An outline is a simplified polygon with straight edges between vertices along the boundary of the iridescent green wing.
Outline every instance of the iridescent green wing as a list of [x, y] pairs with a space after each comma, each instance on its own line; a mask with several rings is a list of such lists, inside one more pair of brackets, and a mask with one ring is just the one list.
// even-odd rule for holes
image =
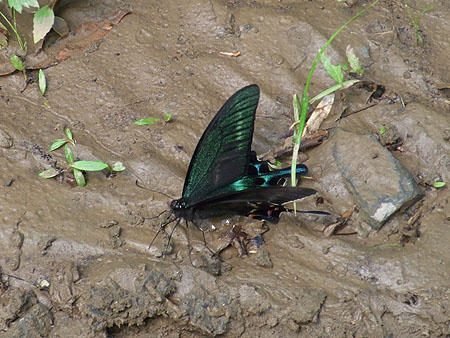
[[250, 85], [241, 89], [228, 99], [215, 116], [206, 129], [197, 145], [186, 176], [182, 197], [186, 204], [187, 208], [220, 195], [223, 188], [229, 186], [232, 190], [232, 184], [247, 174], [250, 158], [256, 108], [258, 104], [260, 92], [258, 85]]

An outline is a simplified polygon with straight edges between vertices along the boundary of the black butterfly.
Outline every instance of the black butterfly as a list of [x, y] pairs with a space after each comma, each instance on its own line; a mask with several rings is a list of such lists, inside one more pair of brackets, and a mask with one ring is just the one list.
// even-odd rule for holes
[[[259, 161], [251, 148], [254, 126], [255, 114], [260, 94], [259, 87], [253, 84], [241, 89], [229, 98], [217, 113], [206, 129], [198, 143], [188, 169], [181, 198], [172, 201], [170, 206], [171, 210], [167, 220], [174, 213], [175, 218], [163, 224], [158, 233], [168, 224], [177, 221], [175, 228], [183, 218], [187, 226], [189, 221], [196, 225], [196, 220], [225, 215], [241, 215], [261, 220], [277, 223], [281, 212], [290, 211], [283, 206], [284, 203], [302, 198], [317, 193], [313, 189], [297, 187], [284, 187], [279, 184], [281, 179], [291, 174], [290, 168], [270, 171], [267, 161]], [[307, 172], [307, 167], [299, 164], [296, 169], [297, 173], [304, 176]]]

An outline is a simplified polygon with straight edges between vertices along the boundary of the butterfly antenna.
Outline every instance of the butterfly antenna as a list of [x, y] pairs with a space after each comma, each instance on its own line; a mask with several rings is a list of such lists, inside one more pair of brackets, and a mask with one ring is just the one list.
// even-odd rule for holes
[[140, 180], [136, 180], [135, 182], [136, 186], [142, 189], [150, 191], [156, 193], [160, 194], [172, 200], [173, 198], [170, 196], [162, 192], [148, 188], [143, 185], [138, 181]]

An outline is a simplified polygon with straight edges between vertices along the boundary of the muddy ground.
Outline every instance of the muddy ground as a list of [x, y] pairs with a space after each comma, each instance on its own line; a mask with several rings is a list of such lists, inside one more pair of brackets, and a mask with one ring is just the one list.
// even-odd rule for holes
[[[331, 114], [323, 126], [330, 134], [324, 143], [306, 152], [305, 161], [316, 181], [302, 183], [318, 190], [318, 194], [297, 204], [302, 210], [328, 210], [332, 216], [284, 215], [278, 225], [269, 224], [262, 247], [243, 259], [232, 246], [221, 253], [222, 262], [211, 258], [199, 231], [191, 227], [189, 234], [194, 250], [189, 260], [185, 229], [174, 231], [169, 257], [160, 257], [168, 237], [161, 236], [147, 249], [158, 228], [158, 219], [149, 219], [167, 208], [172, 198], [180, 198], [185, 174], [197, 141], [214, 114], [234, 91], [253, 82], [261, 87], [253, 146], [260, 154], [280, 146], [284, 134], [292, 122], [291, 94], [301, 92], [316, 52], [339, 26], [369, 3], [360, 0], [350, 4], [327, 1], [162, 1], [132, 0], [127, 2], [103, 1], [63, 1], [59, 14], [74, 28], [80, 21], [112, 14], [119, 6], [133, 11], [100, 40], [56, 66], [46, 69], [48, 106], [33, 83], [21, 93], [25, 82], [21, 72], [0, 78], [0, 262], [2, 277], [0, 287], [0, 337], [192, 337], [221, 335], [228, 337], [437, 337], [450, 335], [450, 213], [448, 188], [433, 189], [433, 181], [450, 182], [450, 116], [449, 99], [450, 11], [446, 1], [383, 1], [343, 31], [327, 50], [334, 62], [344, 62], [346, 45], [352, 45], [364, 68], [363, 83], [337, 94]], [[362, 215], [361, 200], [347, 183], [337, 160], [336, 147], [361, 159], [360, 144], [381, 155], [387, 147], [378, 133], [384, 125], [399, 143], [388, 150], [409, 173], [425, 197], [396, 213], [376, 232]], [[54, 164], [65, 165], [62, 150], [47, 154], [51, 140], [64, 137], [64, 127], [70, 127], [77, 142], [74, 152], [80, 160], [122, 161], [127, 169], [111, 179], [100, 173], [89, 173], [87, 187], [73, 187], [66, 181], [38, 178], [38, 173]], [[206, 234], [208, 245], [217, 248], [218, 237], [236, 223], [249, 234], [263, 233], [268, 225], [242, 218], [212, 220], [217, 230]], [[373, 163], [360, 171], [369, 170], [368, 187], [390, 181], [390, 171]], [[312, 96], [334, 84], [321, 66], [317, 68], [310, 90]], [[173, 121], [146, 126], [133, 126], [133, 121], [146, 117], [161, 117], [170, 112]], [[418, 45], [411, 19], [432, 3], [433, 7], [418, 20], [423, 44]], [[330, 233], [325, 228], [357, 204], [347, 223]], [[382, 96], [371, 95], [376, 85], [386, 88]], [[224, 56], [218, 52], [241, 52], [239, 57]], [[152, 191], [137, 188], [136, 180]], [[289, 154], [278, 159], [288, 165]], [[322, 197], [325, 202], [317, 206], [316, 197]]]

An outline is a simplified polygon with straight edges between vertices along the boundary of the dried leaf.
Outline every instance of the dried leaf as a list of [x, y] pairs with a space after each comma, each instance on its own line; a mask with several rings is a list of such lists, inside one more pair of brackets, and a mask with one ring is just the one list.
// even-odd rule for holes
[[69, 33], [69, 27], [66, 21], [62, 18], [58, 16], [55, 16], [53, 27], [52, 27], [54, 30], [58, 35], [63, 36]]
[[74, 55], [78, 54], [88, 48], [92, 43], [101, 39], [111, 30], [113, 26], [118, 24], [124, 16], [131, 12], [127, 10], [119, 10], [110, 17], [99, 21], [89, 22], [82, 23], [69, 33], [55, 41], [50, 47], [45, 50], [38, 50], [37, 52], [26, 57], [25, 65], [27, 69], [44, 69], [58, 64]]
[[325, 96], [317, 106], [308, 120], [306, 124], [303, 132], [303, 136], [307, 135], [312, 134], [318, 131], [322, 123], [328, 116], [330, 112], [334, 102], [335, 94], [330, 94]]

